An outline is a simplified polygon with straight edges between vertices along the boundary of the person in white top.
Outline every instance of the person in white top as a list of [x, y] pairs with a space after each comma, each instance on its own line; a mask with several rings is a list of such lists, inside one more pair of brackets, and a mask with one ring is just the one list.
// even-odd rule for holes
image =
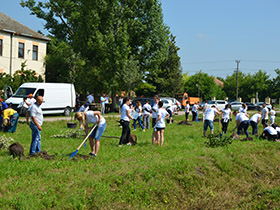
[[225, 107], [222, 111], [222, 131], [225, 135], [226, 134], [229, 122], [232, 118], [232, 113], [230, 107], [229, 103], [228, 105], [227, 103]]
[[150, 127], [150, 117], [151, 109], [152, 109], [149, 103], [149, 100], [146, 100], [146, 102], [143, 107], [144, 113], [144, 118], [143, 116], [144, 123], [144, 127], [147, 129], [151, 128]]
[[204, 123], [206, 113], [207, 111], [210, 107], [208, 105], [208, 101], [206, 100], [202, 110], [203, 114], [203, 121]]
[[137, 126], [136, 125], [137, 120], [139, 124], [142, 129], [143, 132], [145, 132], [145, 129], [142, 123], [142, 106], [140, 102], [141, 101], [137, 101], [136, 104], [135, 111], [137, 114], [137, 116], [138, 117], [134, 118], [134, 125], [133, 123], [134, 127], [134, 131], [136, 131]]
[[238, 111], [234, 111], [234, 113], [232, 114], [234, 114], [236, 118], [235, 117], [236, 122], [237, 134], [240, 135], [242, 130], [244, 130], [245, 133], [248, 139], [249, 135], [248, 131], [249, 123], [249, 115], [244, 113], [238, 113]]
[[253, 135], [257, 134], [258, 136], [258, 124], [261, 120], [262, 117], [260, 113], [262, 112], [260, 110], [259, 112], [253, 115], [250, 119], [250, 124], [252, 127], [252, 135]]
[[[124, 141], [129, 143], [130, 134], [130, 130], [129, 123], [130, 119], [133, 119], [130, 114], [131, 112], [130, 105], [132, 101], [130, 97], [125, 97], [121, 106], [121, 118], [120, 122], [122, 126], [122, 134], [119, 143], [119, 147], [121, 147]], [[123, 140], [126, 138], [126, 141]]]
[[267, 125], [268, 119], [268, 109], [265, 102], [264, 104], [263, 102], [262, 116], [262, 122], [264, 129], [265, 127], [266, 123]]
[[88, 102], [84, 104], [79, 108], [78, 112], [87, 112], [89, 109], [89, 103]]
[[189, 121], [189, 118], [188, 120], [189, 117], [188, 118], [189, 114], [190, 110], [190, 106], [188, 101], [186, 101], [185, 111], [185, 115], [186, 121]]
[[89, 104], [93, 103], [94, 99], [94, 93], [92, 93], [87, 96], [87, 100], [89, 103]]
[[176, 110], [177, 112], [177, 106], [175, 105], [173, 105], [169, 107], [168, 106], [167, 111], [170, 117], [169, 119], [169, 123], [172, 124], [173, 120], [172, 122], [173, 118], [173, 114]]
[[97, 157], [98, 151], [99, 153], [100, 144], [100, 140], [105, 130], [107, 123], [106, 125], [106, 121], [99, 111], [95, 111], [89, 110], [91, 111], [81, 112], [77, 112], [75, 116], [75, 118], [79, 120], [82, 124], [85, 129], [85, 135], [88, 135], [89, 130], [89, 124], [93, 124], [93, 126], [96, 125], [95, 129], [92, 132], [89, 137], [91, 152], [88, 154], [92, 157]]
[[269, 140], [275, 141], [277, 138], [277, 133], [276, 129], [275, 129], [271, 126], [270, 126], [267, 124], [265, 124], [265, 127], [261, 135], [261, 137], [266, 139]]
[[31, 106], [30, 112], [31, 120], [30, 127], [32, 131], [32, 139], [29, 154], [32, 155], [41, 151], [41, 135], [43, 120], [43, 113], [41, 107], [42, 102], [43, 104], [43, 98], [42, 96], [38, 96], [36, 100], [36, 103]]
[[167, 111], [163, 108], [163, 102], [161, 101], [160, 100], [158, 104], [159, 108], [159, 109], [157, 113], [157, 117], [156, 122], [155, 129], [154, 129], [157, 134], [157, 137], [155, 142], [156, 144], [160, 144], [162, 146], [164, 142], [164, 136], [165, 122], [165, 118], [169, 117], [169, 115]]
[[19, 104], [17, 108], [20, 109], [19, 115], [24, 114], [25, 112], [25, 116], [28, 109], [28, 106], [25, 101], [28, 99], [26, 97], [22, 99], [24, 100]]
[[198, 117], [198, 107], [197, 103], [195, 103], [192, 108], [192, 114], [193, 118], [192, 116], [192, 121], [197, 121]]
[[26, 121], [28, 125], [29, 123], [30, 111], [31, 107], [36, 101], [33, 96], [33, 94], [29, 94], [27, 100], [26, 98], [25, 102], [28, 107], [28, 109], [26, 113]]
[[275, 110], [275, 106], [272, 106], [272, 108], [270, 112], [271, 125], [273, 125], [275, 122], [275, 117], [276, 113]]
[[206, 112], [205, 116], [204, 125], [203, 136], [205, 137], [206, 135], [207, 129], [209, 126], [211, 134], [215, 133], [214, 132], [213, 120], [214, 120], [216, 114], [219, 115], [220, 113], [218, 109], [217, 109], [215, 105], [212, 105], [211, 108], [209, 108]]
[[278, 125], [274, 124], [272, 126], [277, 132], [277, 139], [280, 139], [280, 127]]
[[[159, 104], [160, 98], [158, 95], [155, 95], [153, 99], [154, 99], [154, 103], [152, 107], [152, 127], [154, 128], [156, 124], [157, 117], [157, 113], [159, 109], [158, 102]], [[157, 137], [157, 133], [154, 129], [153, 131], [152, 140], [152, 144], [155, 144], [153, 143], [158, 142]]]
[[239, 113], [245, 113], [246, 115], [247, 111], [247, 106], [244, 102], [241, 107], [239, 109]]

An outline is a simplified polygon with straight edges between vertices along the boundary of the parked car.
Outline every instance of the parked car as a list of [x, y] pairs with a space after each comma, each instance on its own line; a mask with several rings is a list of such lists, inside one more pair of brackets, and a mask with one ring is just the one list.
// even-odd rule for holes
[[[256, 109], [258, 110], [262, 110], [263, 108], [263, 103], [265, 102], [257, 102], [256, 105]], [[271, 110], [272, 106], [268, 103], [266, 103], [268, 109]]]
[[208, 101], [207, 107], [209, 108], [213, 105], [214, 105], [220, 110], [224, 109], [227, 103], [225, 100], [211, 100], [213, 101]]
[[182, 105], [177, 99], [176, 101], [177, 109], [178, 111], [182, 109]]
[[167, 109], [165, 108], [170, 107], [174, 105], [172, 101], [173, 100], [163, 98], [162, 100], [162, 98], [159, 100], [163, 102], [163, 108]]
[[256, 104], [250, 103], [252, 102], [245, 102], [246, 105], [248, 110], [256, 110], [257, 108]]
[[155, 103], [153, 98], [139, 97], [140, 98], [135, 98], [132, 102], [133, 106], [135, 106], [137, 101], [141, 101], [140, 102], [142, 106], [142, 108], [145, 103], [146, 105], [146, 100], [148, 100], [150, 105], [153, 106], [154, 104]]
[[242, 108], [242, 104], [244, 103], [240, 102], [233, 102], [229, 105], [231, 105], [231, 110], [237, 111], [236, 110], [238, 111], [241, 106]]

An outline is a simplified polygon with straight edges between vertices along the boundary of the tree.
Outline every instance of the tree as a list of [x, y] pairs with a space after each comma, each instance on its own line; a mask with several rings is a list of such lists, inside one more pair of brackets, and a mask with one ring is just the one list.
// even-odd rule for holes
[[272, 98], [279, 99], [280, 95], [280, 69], [276, 69], [275, 71], [277, 75], [273, 80], [272, 82], [271, 95]]

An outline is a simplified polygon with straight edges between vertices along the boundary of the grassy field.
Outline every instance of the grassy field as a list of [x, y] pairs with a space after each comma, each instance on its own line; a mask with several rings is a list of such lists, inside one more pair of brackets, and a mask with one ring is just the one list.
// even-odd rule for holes
[[[55, 157], [51, 160], [46, 160], [39, 157], [29, 159], [28, 154], [31, 138], [31, 132], [26, 124], [19, 124], [17, 132], [13, 134], [4, 134], [23, 144], [25, 151], [25, 157], [21, 160], [14, 160], [9, 154], [8, 150], [0, 150], [0, 209], [7, 209], [280, 209], [280, 143], [260, 140], [256, 138], [252, 141], [242, 141], [236, 140], [227, 147], [207, 148], [204, 143], [208, 138], [202, 138], [202, 122], [195, 123], [191, 126], [179, 125], [175, 122], [183, 121], [183, 116], [177, 117], [174, 124], [168, 125], [165, 134], [165, 142], [162, 147], [151, 145], [152, 129], [142, 132], [140, 128], [135, 133], [138, 138], [138, 144], [134, 146], [128, 146], [118, 147], [118, 139], [102, 138], [100, 151], [97, 158], [88, 158], [89, 147], [82, 147], [79, 152], [73, 159], [69, 160], [69, 155], [74, 152], [83, 138], [53, 138], [52, 135], [67, 132], [66, 121], [45, 122], [42, 134], [42, 149]], [[107, 118], [107, 128], [104, 134], [108, 136], [120, 136], [121, 132], [116, 118]], [[233, 130], [234, 122], [230, 123], [229, 131]], [[218, 133], [218, 123], [214, 123], [216, 133]]]

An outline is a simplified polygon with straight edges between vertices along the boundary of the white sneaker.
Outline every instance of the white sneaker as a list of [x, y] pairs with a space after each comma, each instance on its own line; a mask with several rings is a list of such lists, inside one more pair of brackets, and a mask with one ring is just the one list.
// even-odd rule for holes
[[129, 146], [133, 145], [129, 142], [129, 143], [126, 144]]
[[122, 147], [122, 145], [118, 145], [118, 147]]

